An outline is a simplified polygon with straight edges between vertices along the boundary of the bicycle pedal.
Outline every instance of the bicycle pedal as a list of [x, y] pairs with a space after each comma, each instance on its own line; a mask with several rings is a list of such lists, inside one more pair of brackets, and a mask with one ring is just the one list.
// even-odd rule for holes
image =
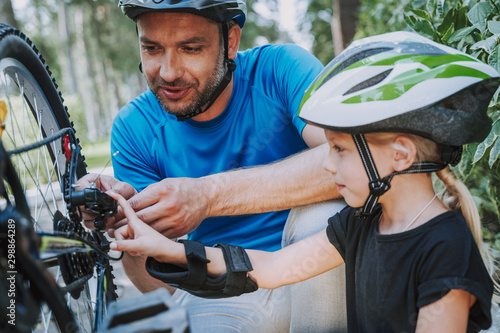
[[136, 333], [157, 332], [186, 333], [190, 332], [189, 327], [189, 323], [186, 309], [176, 304], [167, 290], [163, 288], [151, 292], [140, 296], [111, 303], [108, 308], [107, 316], [104, 320], [103, 325], [98, 331], [98, 333]]

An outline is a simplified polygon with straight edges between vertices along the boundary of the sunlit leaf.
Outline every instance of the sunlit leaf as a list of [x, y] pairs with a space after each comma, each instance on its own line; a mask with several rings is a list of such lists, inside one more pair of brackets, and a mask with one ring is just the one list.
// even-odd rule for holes
[[489, 21], [487, 22], [488, 28], [488, 30], [493, 34], [500, 36], [500, 22], [498, 21]]
[[497, 45], [491, 54], [488, 59], [488, 64], [497, 70], [497, 72], [500, 72], [500, 45]]
[[410, 9], [414, 14], [418, 16], [427, 20], [430, 20], [431, 18], [429, 13], [423, 10], [419, 9]]
[[430, 21], [421, 18], [414, 15], [404, 15], [405, 20], [410, 27], [417, 32], [425, 35], [428, 37], [432, 37], [434, 33], [434, 29]]
[[467, 15], [472, 24], [476, 27], [482, 32], [480, 33], [484, 33], [485, 30], [487, 25], [486, 21], [488, 16], [491, 11], [492, 8], [490, 3], [488, 2], [479, 2], [469, 11]]
[[483, 142], [478, 145], [474, 158], [473, 163], [475, 163], [479, 161], [484, 155], [487, 149], [494, 144], [500, 134], [500, 121], [496, 120], [493, 125], [492, 129], [488, 136]]
[[483, 142], [479, 144], [477, 148], [474, 156], [473, 163], [477, 163], [480, 159], [481, 160], [484, 155], [487, 148], [485, 143]]
[[480, 41], [471, 46], [471, 50], [484, 49], [487, 53], [491, 54], [496, 46], [498, 45], [498, 40], [496, 37], [492, 36], [493, 37], [490, 37], [485, 40]]
[[467, 36], [474, 30], [477, 28], [473, 27], [467, 27], [465, 28], [464, 28], [454, 31], [450, 37], [449, 36], [448, 42], [454, 42], [459, 41], [463, 39]]
[[500, 154], [500, 140], [497, 139], [492, 147], [490, 152], [489, 163], [490, 169], [496, 161], [497, 161]]

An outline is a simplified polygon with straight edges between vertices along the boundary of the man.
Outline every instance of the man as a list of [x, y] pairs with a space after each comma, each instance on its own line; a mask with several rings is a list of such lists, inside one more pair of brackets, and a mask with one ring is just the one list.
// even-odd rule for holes
[[[331, 178], [321, 165], [327, 149], [323, 132], [302, 122], [296, 114], [304, 91], [323, 67], [320, 62], [301, 48], [290, 45], [273, 46], [269, 45], [238, 53], [240, 35], [246, 16], [245, 1], [200, 1], [193, 0], [173, 1], [123, 0], [119, 2], [125, 14], [136, 22], [141, 52], [142, 69], [150, 89], [123, 108], [114, 121], [111, 142], [114, 168], [116, 179], [88, 176], [81, 182], [93, 181], [104, 190], [113, 189], [127, 197], [140, 218], [169, 238], [186, 235], [209, 246], [218, 243], [228, 243], [254, 249], [279, 250], [289, 208], [339, 197]], [[290, 323], [290, 301], [287, 287], [273, 291], [259, 289], [254, 293], [221, 300], [203, 299], [179, 290], [174, 295], [179, 303], [187, 306], [192, 332], [288, 332]], [[307, 327], [317, 332], [315, 314], [325, 321], [325, 330], [332, 331], [332, 321], [326, 318], [337, 312], [341, 327], [345, 322], [342, 271], [337, 270], [335, 278], [339, 279], [337, 296], [327, 297], [339, 299], [340, 307], [333, 312], [324, 303], [333, 304], [330, 299], [320, 300], [332, 290], [317, 290], [314, 295], [305, 286], [292, 295], [292, 312], [292, 330], [304, 332]], [[306, 215], [296, 214], [287, 227], [289, 237], [284, 239], [284, 245], [326, 226], [327, 218], [340, 210], [342, 203], [319, 204], [320, 213], [302, 208]], [[147, 274], [144, 268], [144, 258], [125, 255], [123, 262], [127, 274], [140, 291], [146, 292], [165, 285]], [[126, 222], [121, 214], [108, 222], [109, 233]], [[295, 301], [297, 294], [302, 292], [313, 298], [313, 304]], [[293, 322], [304, 318], [313, 318], [300, 327]], [[325, 284], [312, 282], [316, 288]]]

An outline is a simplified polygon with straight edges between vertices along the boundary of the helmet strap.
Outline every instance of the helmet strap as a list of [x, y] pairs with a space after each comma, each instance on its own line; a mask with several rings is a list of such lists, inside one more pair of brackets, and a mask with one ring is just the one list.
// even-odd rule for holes
[[368, 176], [369, 182], [370, 193], [363, 207], [358, 210], [356, 214], [357, 216], [364, 215], [371, 215], [380, 196], [390, 189], [390, 182], [392, 179], [391, 175], [381, 180], [364, 135], [362, 134], [354, 134], [352, 136]]
[[232, 74], [236, 68], [236, 64], [233, 60], [228, 57], [228, 22], [222, 24], [222, 30], [224, 45], [224, 62], [226, 65], [226, 72], [223, 78], [219, 84], [217, 88], [213, 93], [208, 104], [204, 109], [200, 108], [198, 110], [186, 115], [176, 115], [178, 121], [184, 121], [202, 113], [208, 110], [213, 104], [228, 85], [232, 78]]
[[371, 216], [378, 201], [379, 197], [390, 189], [390, 182], [395, 175], [405, 174], [424, 173], [436, 172], [445, 168], [448, 165], [434, 162], [417, 162], [412, 164], [408, 169], [394, 172], [387, 176], [381, 179], [379, 175], [375, 164], [364, 135], [362, 134], [354, 134], [352, 136], [361, 158], [369, 179], [369, 185], [370, 193], [363, 207], [362, 207], [356, 212], [356, 216]]

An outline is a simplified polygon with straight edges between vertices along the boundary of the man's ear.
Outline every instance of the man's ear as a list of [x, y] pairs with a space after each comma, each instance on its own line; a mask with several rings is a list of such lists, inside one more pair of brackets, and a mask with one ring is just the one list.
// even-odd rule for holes
[[393, 140], [392, 145], [394, 150], [393, 159], [393, 167], [395, 171], [400, 171], [408, 169], [416, 160], [417, 148], [414, 142], [409, 137], [403, 136], [398, 136]]
[[241, 33], [241, 29], [238, 24], [235, 24], [229, 29], [228, 34], [228, 58], [234, 60], [236, 57], [240, 41]]

